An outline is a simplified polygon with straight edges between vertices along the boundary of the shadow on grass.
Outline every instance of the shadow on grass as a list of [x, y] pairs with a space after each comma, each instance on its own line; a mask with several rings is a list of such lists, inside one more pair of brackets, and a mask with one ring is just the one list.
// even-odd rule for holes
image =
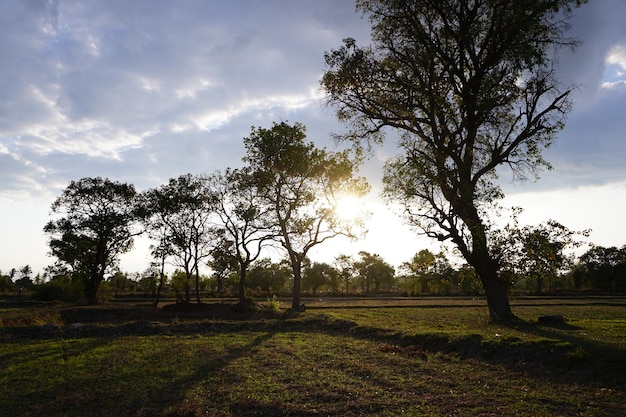
[[[326, 315], [323, 309], [313, 309], [306, 314], [269, 319], [241, 320], [216, 320], [208, 319], [178, 320], [170, 318], [163, 320], [141, 318], [131, 322], [132, 316], [118, 317], [124, 320], [99, 323], [94, 320], [80, 325], [15, 327], [0, 329], [0, 341], [95, 338], [91, 350], [111, 340], [128, 336], [182, 336], [247, 332], [263, 333], [243, 345], [208, 359], [202, 365], [183, 378], [175, 379], [159, 389], [146, 393], [143, 399], [128, 399], [130, 408], [141, 411], [145, 415], [167, 415], [168, 409], [173, 410], [170, 416], [186, 412], [190, 415], [201, 415], [203, 410], [190, 408], [201, 407], [202, 401], [185, 403], [189, 391], [218, 374], [231, 362], [248, 355], [253, 356], [255, 349], [278, 333], [295, 332], [323, 333], [379, 342], [395, 352], [427, 360], [430, 355], [449, 354], [470, 360], [496, 365], [537, 378], [549, 379], [558, 384], [565, 383], [592, 384], [626, 392], [626, 352], [622, 349], [580, 336], [581, 328], [567, 324], [548, 326], [521, 320], [506, 325], [519, 333], [519, 337], [486, 338], [477, 334], [466, 333], [459, 335], [447, 333], [410, 333], [359, 325], [355, 322]], [[289, 414], [285, 404], [259, 403], [244, 398], [228, 399], [218, 396], [222, 406], [236, 415], [250, 415], [279, 416]], [[80, 317], [66, 316], [67, 320], [78, 320]], [[43, 397], [53, 395], [42, 391]], [[85, 385], [94, 383], [86, 380]]]

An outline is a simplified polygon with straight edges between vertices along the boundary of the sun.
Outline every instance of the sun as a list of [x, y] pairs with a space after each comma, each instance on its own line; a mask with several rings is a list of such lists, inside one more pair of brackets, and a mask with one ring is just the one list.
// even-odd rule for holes
[[363, 216], [366, 211], [362, 200], [353, 195], [344, 195], [337, 200], [334, 210], [337, 215], [340, 219], [347, 220], [352, 220], [357, 219]]

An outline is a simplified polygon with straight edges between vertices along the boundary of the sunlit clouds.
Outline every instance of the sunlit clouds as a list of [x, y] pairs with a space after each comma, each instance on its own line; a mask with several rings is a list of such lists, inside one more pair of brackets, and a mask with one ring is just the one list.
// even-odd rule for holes
[[622, 88], [626, 87], [626, 46], [622, 45], [614, 45], [609, 51], [605, 60], [606, 67], [604, 81], [601, 86], [606, 89]]

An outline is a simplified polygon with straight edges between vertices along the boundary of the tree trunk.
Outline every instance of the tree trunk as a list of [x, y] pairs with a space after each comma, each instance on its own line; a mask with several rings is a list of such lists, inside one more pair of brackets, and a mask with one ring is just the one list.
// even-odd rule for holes
[[301, 299], [300, 292], [301, 294], [301, 275], [302, 265], [300, 261], [296, 259], [292, 259], [292, 267], [294, 275], [292, 306], [292, 310], [300, 311], [302, 308], [300, 303]]
[[195, 278], [195, 287], [197, 304], [201, 304], [200, 292], [199, 287], [199, 272], [197, 264], [195, 268], [196, 269]]
[[94, 278], [95, 277], [91, 277], [86, 280], [85, 284], [84, 293], [84, 297], [79, 302], [79, 304], [84, 305], [98, 305], [98, 291], [100, 284], [100, 280], [98, 277]]
[[481, 267], [481, 269], [476, 269], [477, 273], [481, 279], [485, 292], [491, 319], [497, 322], [505, 322], [515, 318], [511, 310], [508, 298], [507, 290], [499, 278], [497, 272], [494, 268], [486, 267]]
[[238, 287], [239, 293], [239, 302], [243, 305], [245, 301], [245, 282], [247, 273], [247, 269], [246, 265], [240, 264], [240, 278]]
[[[470, 253], [461, 237], [457, 235], [455, 242], [463, 255], [468, 262], [474, 269], [482, 282], [486, 297], [491, 319], [496, 322], [504, 322], [509, 321], [515, 318], [511, 310], [508, 298], [508, 290], [498, 275], [498, 263], [492, 258], [488, 247], [486, 229], [475, 207], [471, 204], [469, 205], [459, 204], [462, 219], [470, 231], [472, 239], [472, 248]], [[464, 201], [473, 201], [468, 198]]]
[[511, 320], [515, 317], [511, 310], [508, 298], [508, 292], [506, 287], [502, 282], [498, 274], [496, 263], [492, 260], [487, 249], [486, 245], [474, 244], [474, 250], [470, 257], [469, 262], [474, 268], [482, 282], [486, 297], [491, 319], [497, 322], [503, 322]]
[[160, 300], [160, 296], [164, 281], [165, 273], [164, 274], [165, 262], [165, 257], [162, 257], [161, 263], [161, 267], [159, 275], [159, 283], [157, 287], [156, 298], [155, 296], [154, 306], [157, 307]]

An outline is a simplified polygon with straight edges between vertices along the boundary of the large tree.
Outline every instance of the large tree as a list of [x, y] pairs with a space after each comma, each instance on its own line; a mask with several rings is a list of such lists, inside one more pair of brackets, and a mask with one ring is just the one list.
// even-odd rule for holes
[[302, 266], [311, 249], [336, 236], [357, 237], [359, 230], [354, 228], [358, 223], [339, 215], [335, 209], [340, 198], [348, 193], [359, 198], [369, 191], [369, 186], [364, 178], [355, 176], [358, 162], [350, 158], [348, 152], [333, 152], [317, 148], [312, 142], [306, 141], [305, 126], [298, 123], [291, 125], [285, 122], [273, 124], [272, 128], [253, 128], [251, 134], [243, 140], [247, 151], [244, 160], [248, 165], [249, 173], [254, 177], [263, 203], [269, 208], [267, 215], [277, 240], [286, 251], [294, 274], [292, 308], [300, 309]]
[[78, 181], [72, 181], [52, 205], [52, 212], [63, 217], [50, 221], [43, 230], [51, 236], [49, 244], [52, 255], [71, 268], [73, 275], [82, 279], [84, 286], [84, 298], [82, 302], [89, 304], [96, 304], [98, 300], [97, 295], [105, 274], [117, 266], [120, 255], [132, 249], [133, 238], [140, 231], [132, 229], [136, 219], [136, 192], [132, 184], [121, 183], [97, 177], [98, 178], [84, 178]]
[[321, 82], [340, 120], [350, 123], [349, 137], [358, 140], [369, 138], [380, 140], [386, 128], [396, 131], [402, 153], [386, 163], [384, 180], [386, 197], [404, 204], [407, 221], [422, 233], [442, 241], [450, 239], [481, 278], [492, 320], [513, 319], [506, 290], [498, 275], [499, 266], [490, 253], [486, 217], [491, 204], [503, 195], [496, 182], [496, 167], [508, 166], [519, 179], [548, 166], [540, 151], [550, 144], [562, 126], [570, 106], [570, 89], [561, 89], [556, 77], [553, 53], [560, 45], [574, 46], [576, 42], [566, 37], [570, 11], [584, 1], [574, 0], [357, 0], [357, 8], [371, 20], [373, 44], [368, 47], [358, 47], [353, 39], [346, 39], [343, 46], [325, 55], [327, 69]]

